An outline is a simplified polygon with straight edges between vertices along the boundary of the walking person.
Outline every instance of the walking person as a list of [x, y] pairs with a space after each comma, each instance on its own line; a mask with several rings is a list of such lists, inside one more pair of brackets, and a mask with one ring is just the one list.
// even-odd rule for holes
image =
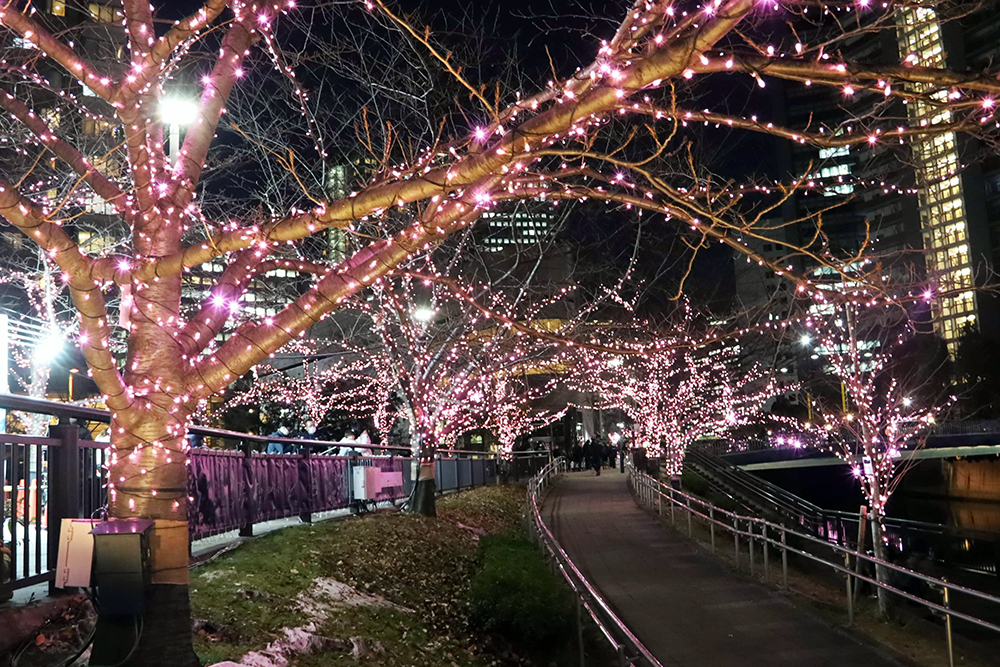
[[573, 445], [571, 461], [572, 461], [573, 470], [578, 471], [582, 470], [582, 467], [584, 455], [583, 447], [578, 442]]
[[587, 459], [587, 463], [588, 469], [593, 468], [596, 472], [596, 476], [600, 476], [603, 452], [603, 449], [599, 442], [591, 440], [585, 447], [585, 455]]

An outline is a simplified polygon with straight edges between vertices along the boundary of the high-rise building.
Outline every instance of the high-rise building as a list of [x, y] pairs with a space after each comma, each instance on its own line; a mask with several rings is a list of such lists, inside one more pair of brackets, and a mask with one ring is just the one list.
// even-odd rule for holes
[[[840, 200], [844, 204], [823, 214], [823, 227], [830, 249], [844, 256], [862, 250], [880, 260], [886, 271], [925, 276], [937, 287], [932, 312], [935, 332], [945, 340], [952, 355], [965, 328], [972, 325], [992, 334], [1000, 333], [1000, 303], [973, 288], [992, 280], [992, 268], [1000, 258], [1000, 160], [969, 136], [948, 132], [910, 137], [904, 142], [884, 141], [850, 147], [818, 148], [798, 143], [784, 147], [783, 177], [807, 175], [823, 186], [821, 196], [793, 195], [782, 211], [785, 221], [802, 220], [789, 231], [790, 242], [809, 240], [817, 229], [810, 215]], [[940, 21], [933, 8], [908, 8], [895, 13], [895, 29], [855, 36], [842, 50], [847, 60], [872, 64], [913, 64], [963, 71], [988, 70], [1000, 54], [1000, 13], [994, 3], [958, 21]], [[937, 90], [929, 84], [910, 84], [908, 100], [888, 101], [881, 92], [786, 84], [778, 120], [792, 127], [822, 127], [835, 133], [852, 123], [851, 110], [882, 105], [884, 117], [906, 118], [911, 126], [947, 125], [957, 120], [951, 110], [935, 101], [947, 102], [950, 90]], [[815, 269], [803, 261], [797, 268], [807, 273]], [[851, 182], [863, 181], [858, 189]]]
[[489, 252], [498, 252], [513, 247], [535, 245], [545, 240], [556, 221], [556, 212], [549, 202], [533, 201], [507, 210], [497, 210], [484, 212], [481, 218], [481, 246]]
[[[918, 192], [919, 210], [927, 277], [938, 284], [941, 294], [933, 302], [936, 330], [953, 352], [958, 338], [966, 326], [976, 323], [978, 307], [974, 285], [972, 248], [970, 242], [967, 195], [962, 178], [958, 138], [954, 131], [918, 137], [910, 142]], [[949, 66], [943, 30], [932, 7], [913, 7], [899, 10], [896, 17], [898, 48], [901, 56], [928, 68]], [[953, 115], [949, 108], [933, 102], [948, 102], [948, 90], [932, 91], [929, 101], [923, 94], [933, 89], [931, 84], [912, 84], [908, 87], [915, 95], [906, 106], [908, 120], [915, 126], [947, 125], [953, 122]]]

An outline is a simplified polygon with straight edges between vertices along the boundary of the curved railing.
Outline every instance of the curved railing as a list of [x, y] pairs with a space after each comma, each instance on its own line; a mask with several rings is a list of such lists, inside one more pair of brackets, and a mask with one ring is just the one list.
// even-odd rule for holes
[[585, 611], [617, 654], [619, 666], [644, 665], [654, 667], [663, 666], [611, 609], [609, 605], [568, 556], [542, 518], [540, 507], [540, 497], [550, 486], [555, 477], [566, 470], [565, 460], [560, 457], [544, 467], [529, 481], [527, 492], [533, 537], [552, 559], [559, 572], [573, 591], [577, 600], [577, 633], [581, 667], [584, 665], [583, 617]]
[[[991, 631], [1000, 632], [1000, 624], [954, 609], [955, 595], [972, 597], [980, 604], [993, 604], [1000, 618], [1000, 597], [917, 572], [874, 557], [841, 544], [758, 517], [735, 513], [678, 490], [628, 465], [628, 480], [637, 502], [662, 516], [668, 515], [676, 526], [678, 513], [685, 518], [689, 537], [693, 536], [693, 517], [702, 521], [709, 527], [712, 553], [716, 552], [716, 531], [720, 528], [732, 536], [736, 565], [740, 566], [741, 553], [748, 555], [751, 574], [755, 572], [755, 554], [760, 547], [764, 580], [768, 581], [770, 574], [769, 551], [780, 552], [782, 568], [782, 588], [788, 588], [788, 555], [792, 554], [829, 568], [846, 578], [846, 591], [849, 622], [853, 624], [855, 581], [865, 582], [942, 615], [946, 621], [949, 653], [951, 650], [951, 619], [958, 619]], [[923, 589], [941, 592], [941, 601], [930, 600], [905, 590], [909, 585], [894, 585], [899, 581], [919, 581]], [[880, 569], [891, 574], [883, 582], [863, 571], [859, 563], [867, 563], [869, 571]], [[748, 552], [740, 552], [745, 546]]]

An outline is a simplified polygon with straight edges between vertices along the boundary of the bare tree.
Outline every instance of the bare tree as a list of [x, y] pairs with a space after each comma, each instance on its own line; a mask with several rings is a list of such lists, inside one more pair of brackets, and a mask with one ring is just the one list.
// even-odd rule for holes
[[600, 407], [621, 409], [633, 424], [634, 442], [654, 457], [663, 457], [667, 473], [672, 477], [680, 477], [686, 452], [697, 439], [704, 437], [722, 437], [730, 431], [758, 420], [767, 399], [796, 388], [780, 383], [773, 370], [756, 363], [742, 369], [739, 357], [740, 339], [719, 328], [697, 326], [691, 308], [685, 303], [678, 316], [659, 332], [637, 322], [629, 335], [637, 352], [626, 356], [584, 349], [577, 352], [572, 382], [578, 390], [597, 393]]
[[[844, 304], [817, 303], [804, 321], [804, 330], [815, 343], [813, 350], [835, 380], [839, 381], [840, 396], [825, 404], [819, 403], [813, 430], [823, 437], [823, 446], [848, 463], [863, 492], [869, 514], [874, 552], [878, 559], [887, 560], [886, 540], [883, 531], [887, 503], [906, 473], [915, 463], [914, 452], [923, 446], [926, 436], [955, 399], [942, 386], [934, 387], [934, 379], [948, 359], [942, 345], [937, 354], [927, 348], [907, 355], [907, 345], [912, 344], [916, 336], [909, 312], [887, 300], [880, 303], [878, 296], [866, 299], [864, 294], [855, 294], [856, 302]], [[878, 593], [880, 614], [888, 614], [888, 593], [880, 586]], [[888, 570], [876, 566], [878, 581], [888, 584]]]

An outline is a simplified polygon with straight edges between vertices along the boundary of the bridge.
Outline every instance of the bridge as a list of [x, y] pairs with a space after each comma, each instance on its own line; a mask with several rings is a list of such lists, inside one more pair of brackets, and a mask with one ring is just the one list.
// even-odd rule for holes
[[[858, 584], [879, 585], [873, 577], [874, 558], [828, 538], [822, 538], [781, 523], [728, 511], [674, 489], [630, 467], [628, 471], [606, 470], [598, 477], [592, 471], [571, 473], [544, 469], [538, 482], [529, 487], [537, 536], [580, 599], [581, 616], [590, 615], [618, 655], [618, 664], [689, 667], [801, 665], [818, 666], [862, 665], [880, 667], [900, 664], [887, 650], [844, 630], [807, 609], [804, 599], [787, 594], [789, 559], [806, 563], [846, 585], [849, 623], [853, 621]], [[879, 561], [890, 570], [892, 584], [882, 586], [906, 604], [948, 615], [952, 622], [994, 652], [1000, 647], [1000, 598]], [[948, 587], [952, 602], [946, 607], [935, 587]], [[898, 583], [901, 576], [925, 585], [921, 588]], [[945, 630], [926, 623], [940, 638], [944, 646]], [[731, 558], [726, 564], [718, 558], [724, 550]], [[948, 648], [953, 646], [949, 623]]]
[[[770, 440], [750, 441], [708, 441], [697, 444], [699, 450], [721, 457], [747, 471], [769, 470], [848, 465], [843, 459], [821, 450], [785, 443], [777, 445]], [[969, 420], [961, 422], [946, 422], [940, 425], [921, 443], [912, 443], [902, 451], [902, 456], [911, 461], [973, 457], [1000, 456], [1000, 420]]]

